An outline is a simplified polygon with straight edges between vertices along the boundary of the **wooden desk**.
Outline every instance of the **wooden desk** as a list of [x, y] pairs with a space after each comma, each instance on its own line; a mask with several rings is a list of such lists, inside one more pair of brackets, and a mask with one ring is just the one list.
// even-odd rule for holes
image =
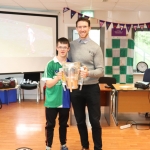
[[99, 84], [100, 90], [100, 102], [101, 106], [104, 106], [104, 115], [106, 120], [108, 124], [109, 125], [110, 125], [110, 121], [111, 111], [111, 105], [110, 107], [111, 101], [111, 95], [112, 89], [110, 88], [105, 88], [105, 85], [107, 84]]
[[115, 112], [113, 112], [114, 122], [115, 120], [116, 125], [118, 125], [118, 113], [129, 112], [149, 112], [150, 110], [150, 89], [142, 90], [144, 89], [138, 89], [134, 87], [134, 84], [113, 84], [114, 88], [115, 86], [117, 96], [116, 97], [115, 108]]
[[[112, 89], [106, 88], [105, 87], [106, 84], [99, 84], [100, 90], [100, 106], [104, 106], [104, 115], [106, 120], [109, 126], [110, 124], [110, 115], [111, 109], [110, 105], [111, 101], [111, 93]], [[71, 124], [72, 118], [72, 107], [70, 108], [70, 112], [69, 123], [67, 124], [71, 125], [72, 123]]]

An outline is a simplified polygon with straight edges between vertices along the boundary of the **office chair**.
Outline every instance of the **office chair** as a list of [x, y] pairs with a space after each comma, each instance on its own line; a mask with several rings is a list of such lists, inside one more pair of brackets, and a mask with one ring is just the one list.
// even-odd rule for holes
[[[150, 82], [150, 68], [149, 68], [147, 69], [146, 69], [145, 73], [144, 71], [143, 80], [145, 82]], [[148, 117], [149, 113], [147, 111], [145, 114], [145, 118], [150, 118]]]
[[143, 81], [146, 82], [150, 82], [150, 68], [146, 69], [146, 70], [143, 76]]
[[39, 101], [39, 94], [40, 96], [40, 100], [41, 98], [40, 80], [40, 73], [38, 72], [32, 72], [34, 73], [30, 72], [32, 73], [24, 73], [24, 79], [25, 80], [21, 81], [20, 85], [20, 89], [19, 92], [20, 90], [19, 97], [21, 100], [21, 93], [23, 97], [23, 101], [24, 99], [24, 90], [32, 90], [37, 89], [37, 99], [36, 97], [38, 103]]
[[111, 89], [115, 89], [114, 88], [112, 84], [116, 84], [116, 79], [113, 77], [100, 77], [99, 79], [99, 83], [104, 83], [111, 87]]
[[112, 91], [111, 96], [112, 104], [111, 108], [112, 106], [111, 110], [112, 110], [111, 114], [113, 111], [113, 101], [116, 97], [115, 98], [116, 94], [116, 91], [113, 85], [111, 84], [116, 84], [116, 78], [112, 77], [100, 77], [99, 79], [99, 83], [104, 83], [111, 87]]

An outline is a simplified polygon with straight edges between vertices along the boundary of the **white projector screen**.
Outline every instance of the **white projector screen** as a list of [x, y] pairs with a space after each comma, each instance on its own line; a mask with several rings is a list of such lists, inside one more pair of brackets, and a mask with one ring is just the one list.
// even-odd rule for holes
[[34, 14], [24, 13], [8, 12], [4, 12], [0, 11], [0, 74], [11, 73], [37, 72], [43, 72], [48, 61], [52, 59], [56, 54], [56, 41], [58, 37], [58, 16], [52, 15]]

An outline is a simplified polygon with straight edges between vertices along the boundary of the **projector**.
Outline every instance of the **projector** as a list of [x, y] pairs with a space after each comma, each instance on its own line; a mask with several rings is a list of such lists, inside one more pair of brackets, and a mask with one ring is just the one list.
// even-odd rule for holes
[[134, 87], [144, 89], [148, 89], [149, 87], [149, 85], [150, 83], [148, 82], [139, 81], [135, 83], [134, 86]]

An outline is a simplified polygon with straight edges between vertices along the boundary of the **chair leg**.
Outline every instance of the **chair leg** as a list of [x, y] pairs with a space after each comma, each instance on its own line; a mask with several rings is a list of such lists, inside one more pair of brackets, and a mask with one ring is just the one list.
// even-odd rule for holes
[[41, 101], [41, 88], [39, 86], [39, 89], [40, 99]]
[[37, 102], [39, 102], [39, 87], [37, 87]]
[[41, 91], [40, 86], [38, 86], [37, 91], [37, 101], [38, 103], [40, 99], [41, 101]]
[[24, 102], [24, 90], [22, 88], [22, 96]]
[[20, 104], [21, 100], [21, 88], [19, 86], [18, 90], [19, 89], [18, 97], [19, 101]]

